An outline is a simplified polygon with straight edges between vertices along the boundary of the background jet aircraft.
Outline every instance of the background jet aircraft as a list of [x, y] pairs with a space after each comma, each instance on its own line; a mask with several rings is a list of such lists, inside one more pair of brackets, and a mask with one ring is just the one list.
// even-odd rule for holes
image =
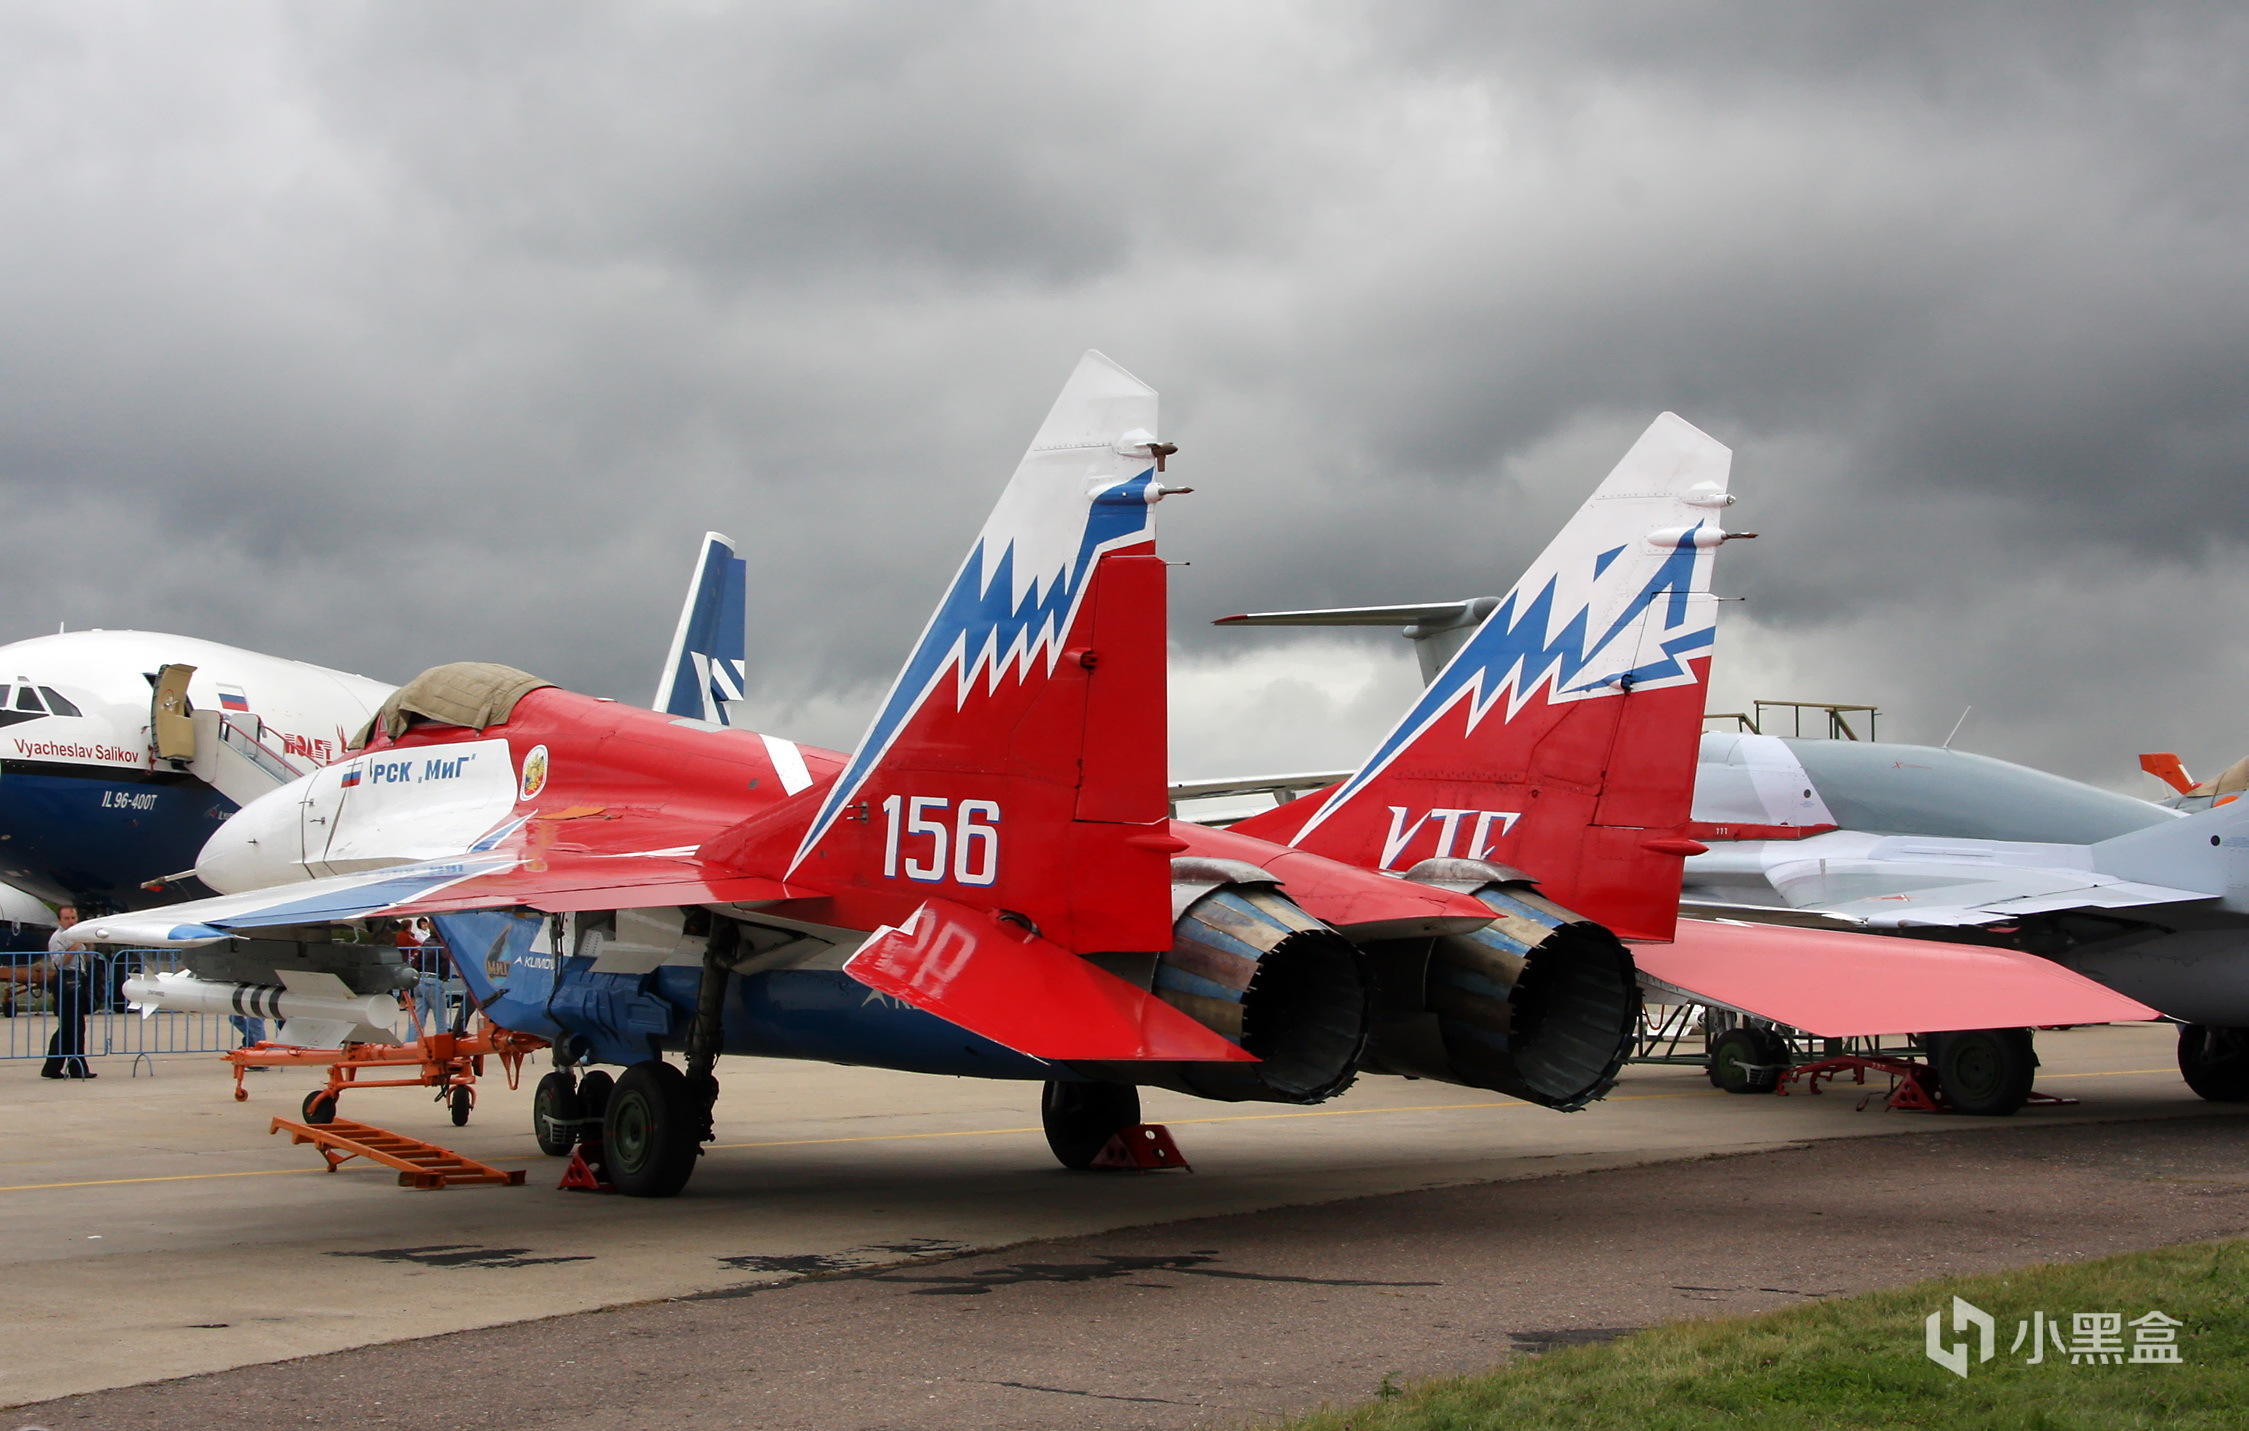
[[[193, 886], [150, 892], [143, 884], [188, 869], [217, 827], [242, 804], [341, 757], [396, 687], [356, 675], [195, 638], [151, 632], [88, 630], [0, 645], [0, 879], [37, 899], [95, 910], [141, 907], [195, 892]], [[704, 538], [656, 695], [659, 709], [725, 724], [742, 691], [744, 574], [729, 538], [710, 532]], [[10, 920], [37, 909], [35, 899], [0, 908]]]
[[2172, 788], [2174, 794], [2157, 802], [2167, 808], [2192, 813], [2231, 803], [2249, 790], [2249, 758], [2240, 759], [2210, 780], [2194, 782], [2176, 753], [2151, 753], [2140, 756], [2140, 767]]

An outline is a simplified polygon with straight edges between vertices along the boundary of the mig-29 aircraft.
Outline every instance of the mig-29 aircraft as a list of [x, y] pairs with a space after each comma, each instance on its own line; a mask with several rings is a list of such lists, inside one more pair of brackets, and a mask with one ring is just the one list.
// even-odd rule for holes
[[[1137, 1115], [1137, 1083], [1224, 1097], [1317, 1102], [1352, 1080], [1366, 1039], [1370, 1000], [1358, 942], [1483, 936], [1507, 901], [1395, 880], [1237, 839], [1212, 852], [1172, 828], [1165, 795], [1165, 569], [1154, 553], [1151, 510], [1166, 495], [1153, 392], [1097, 354], [1088, 354], [1064, 389], [853, 755], [590, 700], [501, 667], [438, 667], [386, 702], [367, 749], [254, 803], [214, 837], [197, 868], [207, 883], [242, 893], [82, 926], [82, 942], [187, 945], [190, 968], [326, 969], [359, 993], [383, 975], [330, 938], [337, 924], [376, 916], [431, 915], [477, 1001], [498, 1025], [555, 1041], [563, 1065], [539, 1089], [544, 1139], [601, 1105], [606, 1173], [622, 1191], [663, 1196], [681, 1189], [709, 1132], [716, 1055], [733, 1051], [1040, 1081], [1057, 1156], [1081, 1167]], [[1606, 932], [1559, 916], [1535, 928], [1549, 942], [1629, 960]], [[1552, 1100], [1597, 1094], [1630, 1029], [1619, 1017], [1595, 1066]], [[616, 1084], [570, 1071], [590, 1062], [625, 1066]], [[1240, 847], [1279, 857], [1273, 870], [1227, 857]]]
[[[1707, 737], [1699, 781], [1696, 755], [1718, 606], [1707, 582], [1711, 551], [1728, 538], [1714, 519], [1728, 504], [1729, 451], [1674, 414], [1662, 414], [1506, 596], [1460, 603], [1236, 616], [1219, 624], [1410, 625], [1430, 684], [1358, 771], [1228, 828], [1355, 864], [1432, 878], [1433, 864], [1453, 855], [1523, 865], [1546, 894], [1634, 941], [1634, 956], [1651, 993], [1746, 1013], [1828, 1037], [1907, 1032], [1942, 1035], [1931, 1049], [1956, 1108], [2010, 1114], [2026, 1100], [2035, 1059], [2021, 1026], [2152, 1018], [2152, 1009], [2022, 954], [1712, 919], [1679, 919], [1681, 882], [1607, 876], [1656, 848], [1683, 858], [1688, 880], [1715, 855], [1708, 843], [1741, 833], [1703, 818], [1712, 790]], [[1173, 788], [1177, 798], [1321, 781], [1321, 776], [1186, 783]]]

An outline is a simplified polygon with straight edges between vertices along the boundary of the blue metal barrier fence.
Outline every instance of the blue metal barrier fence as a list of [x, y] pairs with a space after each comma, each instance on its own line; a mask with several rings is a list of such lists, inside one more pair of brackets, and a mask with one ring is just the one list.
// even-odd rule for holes
[[57, 970], [47, 954], [22, 953], [1, 957], [10, 960], [0, 971], [0, 1060], [48, 1059], [65, 1014], [81, 1008], [84, 1027], [82, 1055], [88, 1059], [122, 1056], [133, 1059], [161, 1054], [218, 1052], [245, 1043], [244, 1034], [227, 1015], [166, 1010], [144, 1016], [127, 1008], [122, 986], [127, 978], [175, 971], [182, 967], [180, 951], [148, 949], [87, 953], [74, 973]]

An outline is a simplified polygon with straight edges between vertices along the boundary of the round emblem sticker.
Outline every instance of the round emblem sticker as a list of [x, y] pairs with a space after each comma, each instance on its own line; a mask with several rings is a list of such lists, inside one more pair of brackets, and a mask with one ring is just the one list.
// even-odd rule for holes
[[524, 758], [519, 787], [520, 799], [527, 801], [537, 796], [546, 784], [549, 770], [549, 760], [547, 748], [542, 744], [533, 748]]

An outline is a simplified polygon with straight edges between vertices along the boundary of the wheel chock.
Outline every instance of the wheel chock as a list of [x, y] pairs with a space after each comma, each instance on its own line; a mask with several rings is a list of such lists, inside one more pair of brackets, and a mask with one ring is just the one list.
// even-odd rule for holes
[[557, 1190], [611, 1193], [615, 1190], [586, 1159], [583, 1147], [574, 1148]]
[[1191, 1170], [1165, 1125], [1139, 1124], [1122, 1129], [1111, 1138], [1090, 1165], [1097, 1169], [1126, 1170]]

